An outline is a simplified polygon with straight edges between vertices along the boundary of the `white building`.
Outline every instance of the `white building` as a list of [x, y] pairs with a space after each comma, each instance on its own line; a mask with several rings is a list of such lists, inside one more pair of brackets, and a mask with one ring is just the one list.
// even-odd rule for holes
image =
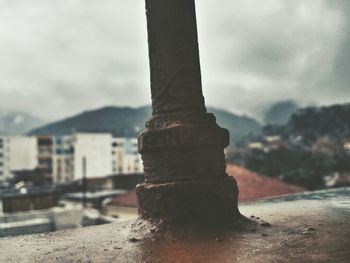
[[10, 176], [13, 171], [32, 170], [36, 168], [38, 164], [38, 160], [37, 156], [38, 154], [37, 141], [37, 137], [21, 136], [13, 136], [7, 137], [4, 141], [4, 146], [5, 146], [3, 155], [4, 159], [4, 164], [5, 168], [4, 171], [4, 175], [6, 178]]
[[249, 142], [248, 148], [252, 150], [260, 150], [264, 149], [264, 145], [260, 142], [251, 142], [250, 144]]
[[349, 153], [350, 153], [350, 141], [345, 143], [344, 144], [344, 150]]
[[83, 179], [83, 158], [86, 158], [86, 174], [88, 178], [99, 177], [103, 177], [112, 174], [124, 174], [139, 173], [143, 172], [143, 168], [141, 158], [137, 151], [137, 138], [113, 138], [111, 134], [103, 133], [77, 133], [77, 134], [62, 136], [56, 136], [53, 140], [53, 167], [52, 176], [55, 183], [60, 183]]
[[112, 165], [114, 174], [124, 174], [139, 173], [143, 172], [143, 167], [141, 157], [137, 150], [137, 138], [113, 138], [112, 149]]
[[137, 151], [137, 138], [113, 138], [111, 134], [105, 133], [78, 133], [73, 135], [57, 136], [53, 137], [47, 136], [32, 137], [26, 136], [0, 137], [0, 181], [3, 181], [9, 177], [13, 171], [38, 169], [46, 171], [52, 178], [54, 183], [63, 183], [82, 179], [83, 175], [83, 159], [86, 158], [86, 174], [88, 178], [107, 176], [113, 174], [126, 174], [139, 173], [143, 172], [143, 167], [140, 154]]
[[37, 142], [37, 137], [19, 136], [15, 136], [13, 137], [9, 137], [8, 145], [9, 153], [9, 164], [11, 171], [27, 170], [31, 170], [36, 168], [38, 164], [38, 161], [37, 157], [38, 153]]
[[86, 160], [86, 175], [88, 178], [97, 177], [103, 177], [112, 174], [112, 162], [111, 158], [112, 154], [112, 134], [97, 133], [93, 134], [85, 133], [78, 133], [73, 135], [71, 141], [73, 147], [72, 151], [74, 167], [73, 166], [74, 176], [74, 180], [78, 180], [83, 178], [83, 158], [87, 159]]
[[277, 136], [279, 135], [275, 136], [266, 136], [265, 139], [268, 143], [272, 143], [279, 142], [281, 140], [281, 136]]

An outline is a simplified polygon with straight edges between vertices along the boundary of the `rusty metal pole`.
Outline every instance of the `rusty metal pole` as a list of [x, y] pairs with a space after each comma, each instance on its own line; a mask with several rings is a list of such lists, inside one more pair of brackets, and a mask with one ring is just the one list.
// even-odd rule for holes
[[228, 223], [234, 221], [239, 214], [237, 203], [238, 190], [235, 180], [227, 175], [225, 171], [225, 162], [224, 149], [229, 143], [229, 134], [227, 130], [219, 127], [213, 114], [207, 113], [202, 92], [201, 75], [199, 57], [195, 8], [194, 0], [146, 0], [152, 100], [153, 111], [152, 116], [146, 123], [146, 129], [141, 132], [138, 139], [139, 152], [142, 156], [144, 166], [145, 182], [137, 187], [137, 192], [140, 218], [153, 222], [163, 221], [179, 224], [185, 223], [208, 224]]

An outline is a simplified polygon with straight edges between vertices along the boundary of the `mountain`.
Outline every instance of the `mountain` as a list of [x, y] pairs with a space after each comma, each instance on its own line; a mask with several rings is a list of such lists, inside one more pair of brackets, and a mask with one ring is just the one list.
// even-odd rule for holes
[[15, 112], [0, 110], [0, 135], [13, 135], [22, 134], [27, 132], [32, 129], [41, 125], [43, 125], [44, 121], [38, 118], [25, 113], [19, 112]]
[[214, 108], [208, 107], [208, 112], [213, 113], [216, 117], [217, 121], [220, 126], [229, 130], [230, 132], [231, 142], [236, 142], [243, 138], [247, 136], [254, 136], [260, 134], [262, 126], [253, 118], [247, 116], [237, 115], [227, 111]]
[[150, 115], [150, 108], [148, 107], [135, 108], [125, 107], [106, 107], [95, 110], [87, 111], [80, 114], [40, 127], [29, 132], [32, 135], [63, 135], [75, 132], [89, 132], [93, 133], [104, 132], [112, 133], [114, 136], [131, 137], [135, 136], [144, 126], [145, 122]]
[[335, 105], [323, 107], [312, 107], [304, 108], [299, 110], [294, 114], [292, 116], [284, 129], [287, 134], [296, 136], [300, 135], [307, 139], [312, 141], [320, 137], [327, 136], [336, 139], [345, 139], [350, 138], [350, 104], [344, 104], [340, 105]]
[[[136, 108], [122, 107], [105, 107], [97, 110], [87, 111], [75, 116], [32, 130], [29, 134], [34, 135], [62, 135], [74, 132], [106, 132], [111, 133], [115, 136], [128, 137], [134, 137], [144, 126], [146, 121], [151, 114], [151, 108], [147, 106], [145, 107]], [[220, 126], [224, 127], [230, 130], [232, 141], [236, 141], [247, 135], [255, 135], [260, 132], [261, 128], [259, 123], [254, 119], [244, 116], [238, 116], [229, 112], [212, 108], [208, 108], [208, 112], [214, 113]]]
[[292, 115], [299, 107], [297, 103], [291, 100], [286, 100], [288, 101], [284, 101], [278, 102], [272, 105], [267, 109], [265, 114], [264, 117], [264, 121], [266, 124], [279, 125], [283, 125], [287, 123]]

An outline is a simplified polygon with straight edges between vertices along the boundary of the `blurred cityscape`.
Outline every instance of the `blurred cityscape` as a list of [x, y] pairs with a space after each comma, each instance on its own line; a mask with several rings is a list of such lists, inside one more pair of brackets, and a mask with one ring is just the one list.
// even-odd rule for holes
[[[137, 149], [137, 134], [150, 114], [150, 107], [132, 108], [106, 107], [79, 114], [70, 118], [24, 131], [22, 127], [17, 130], [14, 124], [22, 115], [17, 114], [3, 119], [13, 124], [10, 131], [4, 132], [0, 139], [0, 236], [8, 236], [42, 232], [129, 220], [137, 216], [137, 204], [135, 186], [144, 181], [142, 161]], [[264, 121], [258, 121], [250, 117], [237, 115], [226, 111], [212, 108], [207, 109], [215, 114], [220, 125], [229, 129], [231, 136], [231, 144], [225, 151], [227, 162], [227, 173], [235, 178], [240, 189], [239, 200], [244, 201], [311, 190], [346, 186], [350, 186], [350, 108], [348, 104], [320, 107], [301, 108], [289, 101], [278, 103], [266, 111]]]
[[124, 195], [134, 188], [138, 182], [142, 182], [142, 164], [140, 156], [137, 152], [137, 138], [116, 138], [107, 133], [76, 133], [71, 135], [61, 136], [32, 136], [20, 135], [0, 137], [0, 236], [42, 232], [126, 220], [135, 215], [136, 199], [130, 209], [121, 209], [117, 214], [106, 211], [102, 212], [103, 205], [108, 203], [110, 198]]

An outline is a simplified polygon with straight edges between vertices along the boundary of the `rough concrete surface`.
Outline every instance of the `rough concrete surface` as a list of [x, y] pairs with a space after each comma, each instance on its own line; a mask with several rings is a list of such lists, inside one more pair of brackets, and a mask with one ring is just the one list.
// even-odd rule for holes
[[241, 212], [254, 220], [254, 224], [244, 230], [230, 230], [218, 232], [209, 230], [201, 233], [192, 233], [174, 238], [160, 238], [141, 240], [129, 238], [130, 223], [112, 224], [44, 234], [0, 239], [0, 262], [14, 263], [23, 262], [167, 262], [313, 262], [349, 262], [350, 258], [350, 188], [316, 192], [286, 196], [281, 198], [268, 199], [239, 206]]

